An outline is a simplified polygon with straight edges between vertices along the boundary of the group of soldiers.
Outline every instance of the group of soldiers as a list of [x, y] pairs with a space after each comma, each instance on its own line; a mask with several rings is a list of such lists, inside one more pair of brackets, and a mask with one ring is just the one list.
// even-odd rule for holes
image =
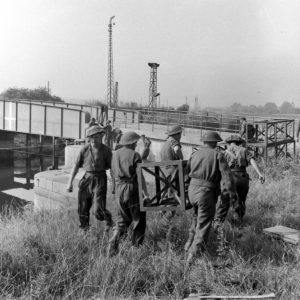
[[[95, 215], [98, 220], [106, 223], [106, 232], [109, 232], [113, 225], [112, 216], [106, 207], [107, 183], [106, 170], [110, 169], [115, 188], [114, 190], [117, 201], [117, 216], [109, 242], [109, 255], [117, 254], [120, 239], [127, 231], [128, 227], [132, 224], [132, 234], [131, 238], [133, 246], [138, 246], [143, 243], [146, 227], [146, 213], [140, 210], [137, 175], [137, 165], [149, 156], [151, 140], [132, 131], [127, 132], [121, 135], [116, 148], [113, 154], [109, 143], [104, 144], [103, 140], [108, 130], [98, 125], [93, 125], [87, 129], [86, 135], [90, 142], [82, 148], [73, 167], [67, 187], [67, 191], [72, 191], [73, 181], [80, 167], [87, 171], [79, 183], [78, 208], [80, 227], [85, 231], [89, 229], [90, 223], [90, 209], [93, 202], [95, 206]], [[185, 172], [189, 179], [188, 198], [193, 209], [193, 218], [185, 248], [187, 255], [187, 262], [191, 263], [198, 254], [205, 252], [210, 230], [213, 224], [219, 227], [224, 221], [231, 206], [233, 211], [233, 223], [240, 227], [245, 213], [245, 203], [249, 187], [249, 176], [245, 168], [251, 163], [263, 183], [264, 177], [251, 154], [243, 145], [244, 141], [240, 135], [232, 135], [226, 139], [227, 149], [221, 149], [218, 145], [222, 140], [219, 134], [213, 131], [207, 131], [202, 138], [204, 146], [193, 152], [188, 160]], [[184, 160], [181, 143], [182, 127], [177, 125], [170, 128], [167, 132], [167, 138], [161, 149], [160, 157], [162, 161]], [[144, 178], [142, 177], [142, 185], [144, 201], [149, 200]], [[140, 138], [143, 142], [144, 146], [140, 154], [135, 150]], [[166, 177], [170, 177], [173, 169], [166, 167]], [[220, 195], [220, 202], [216, 209], [217, 202]]]

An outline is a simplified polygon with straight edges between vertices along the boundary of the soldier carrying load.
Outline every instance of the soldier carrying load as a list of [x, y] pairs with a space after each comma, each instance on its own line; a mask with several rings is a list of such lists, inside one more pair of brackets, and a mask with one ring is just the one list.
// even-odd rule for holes
[[188, 191], [190, 201], [193, 206], [194, 212], [192, 224], [189, 230], [189, 236], [185, 246], [185, 251], [187, 251], [187, 264], [191, 263], [197, 254], [205, 251], [208, 240], [210, 230], [214, 217], [217, 200], [220, 193], [220, 182], [222, 180], [231, 197], [235, 198], [235, 190], [231, 173], [225, 158], [222, 152], [216, 150], [217, 143], [222, 140], [217, 132], [207, 131], [203, 137], [204, 147], [192, 154], [188, 162], [187, 169], [189, 176], [191, 179]]
[[[246, 167], [251, 164], [258, 175], [262, 183], [264, 183], [265, 179], [257, 165], [252, 154], [244, 147], [241, 145], [245, 142], [240, 136], [236, 135], [232, 135], [225, 140], [229, 145], [224, 154], [228, 164], [231, 170], [235, 187], [236, 187], [237, 197], [233, 204], [233, 222], [238, 226], [242, 225], [243, 217], [245, 214], [246, 207], [245, 203], [246, 199], [249, 189], [249, 175], [246, 170]], [[230, 201], [229, 196], [226, 192], [221, 195], [221, 201], [217, 210], [215, 223], [217, 227], [218, 226], [223, 223], [230, 207]]]

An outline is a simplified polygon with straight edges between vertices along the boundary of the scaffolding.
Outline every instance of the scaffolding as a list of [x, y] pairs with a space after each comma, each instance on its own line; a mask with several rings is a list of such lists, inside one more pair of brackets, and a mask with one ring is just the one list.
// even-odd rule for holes
[[255, 136], [252, 140], [248, 139], [248, 128], [246, 125], [246, 145], [254, 150], [256, 157], [261, 152], [263, 156], [266, 162], [267, 161], [269, 152], [273, 150], [275, 159], [282, 157], [286, 158], [290, 155], [288, 151], [292, 146], [293, 155], [295, 156], [296, 152], [295, 135], [295, 119], [274, 119], [270, 120], [255, 121], [250, 123], [247, 123], [253, 125], [255, 129]]

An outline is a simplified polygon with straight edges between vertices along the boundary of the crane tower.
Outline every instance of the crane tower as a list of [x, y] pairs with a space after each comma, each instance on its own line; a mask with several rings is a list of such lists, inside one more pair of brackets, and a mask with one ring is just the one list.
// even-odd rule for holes
[[157, 108], [157, 97], [161, 94], [157, 93], [157, 69], [159, 66], [159, 64], [155, 63], [148, 63], [148, 66], [151, 68], [150, 73], [150, 77], [149, 96], [149, 103], [148, 107], [153, 109]]
[[114, 98], [113, 100], [114, 91], [114, 87], [113, 68], [113, 52], [112, 33], [112, 26], [116, 24], [112, 22], [114, 21], [112, 20], [116, 17], [115, 16], [112, 16], [110, 19], [108, 26], [109, 37], [108, 56], [108, 68], [107, 87], [107, 103], [108, 107], [112, 107], [113, 106]]

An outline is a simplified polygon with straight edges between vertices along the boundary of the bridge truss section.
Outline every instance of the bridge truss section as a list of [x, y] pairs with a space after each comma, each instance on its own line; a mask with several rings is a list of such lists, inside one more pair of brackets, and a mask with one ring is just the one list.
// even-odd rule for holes
[[[274, 157], [276, 161], [278, 158], [286, 158], [291, 156], [289, 151], [293, 151], [293, 157], [296, 153], [295, 134], [295, 119], [273, 119], [269, 120], [255, 121], [249, 124], [253, 125], [255, 129], [255, 138], [251, 140], [248, 140], [248, 132], [246, 132], [246, 142], [247, 146], [255, 151], [255, 155], [258, 156], [261, 152], [266, 162], [270, 157]], [[246, 130], [248, 129], [246, 125]]]

